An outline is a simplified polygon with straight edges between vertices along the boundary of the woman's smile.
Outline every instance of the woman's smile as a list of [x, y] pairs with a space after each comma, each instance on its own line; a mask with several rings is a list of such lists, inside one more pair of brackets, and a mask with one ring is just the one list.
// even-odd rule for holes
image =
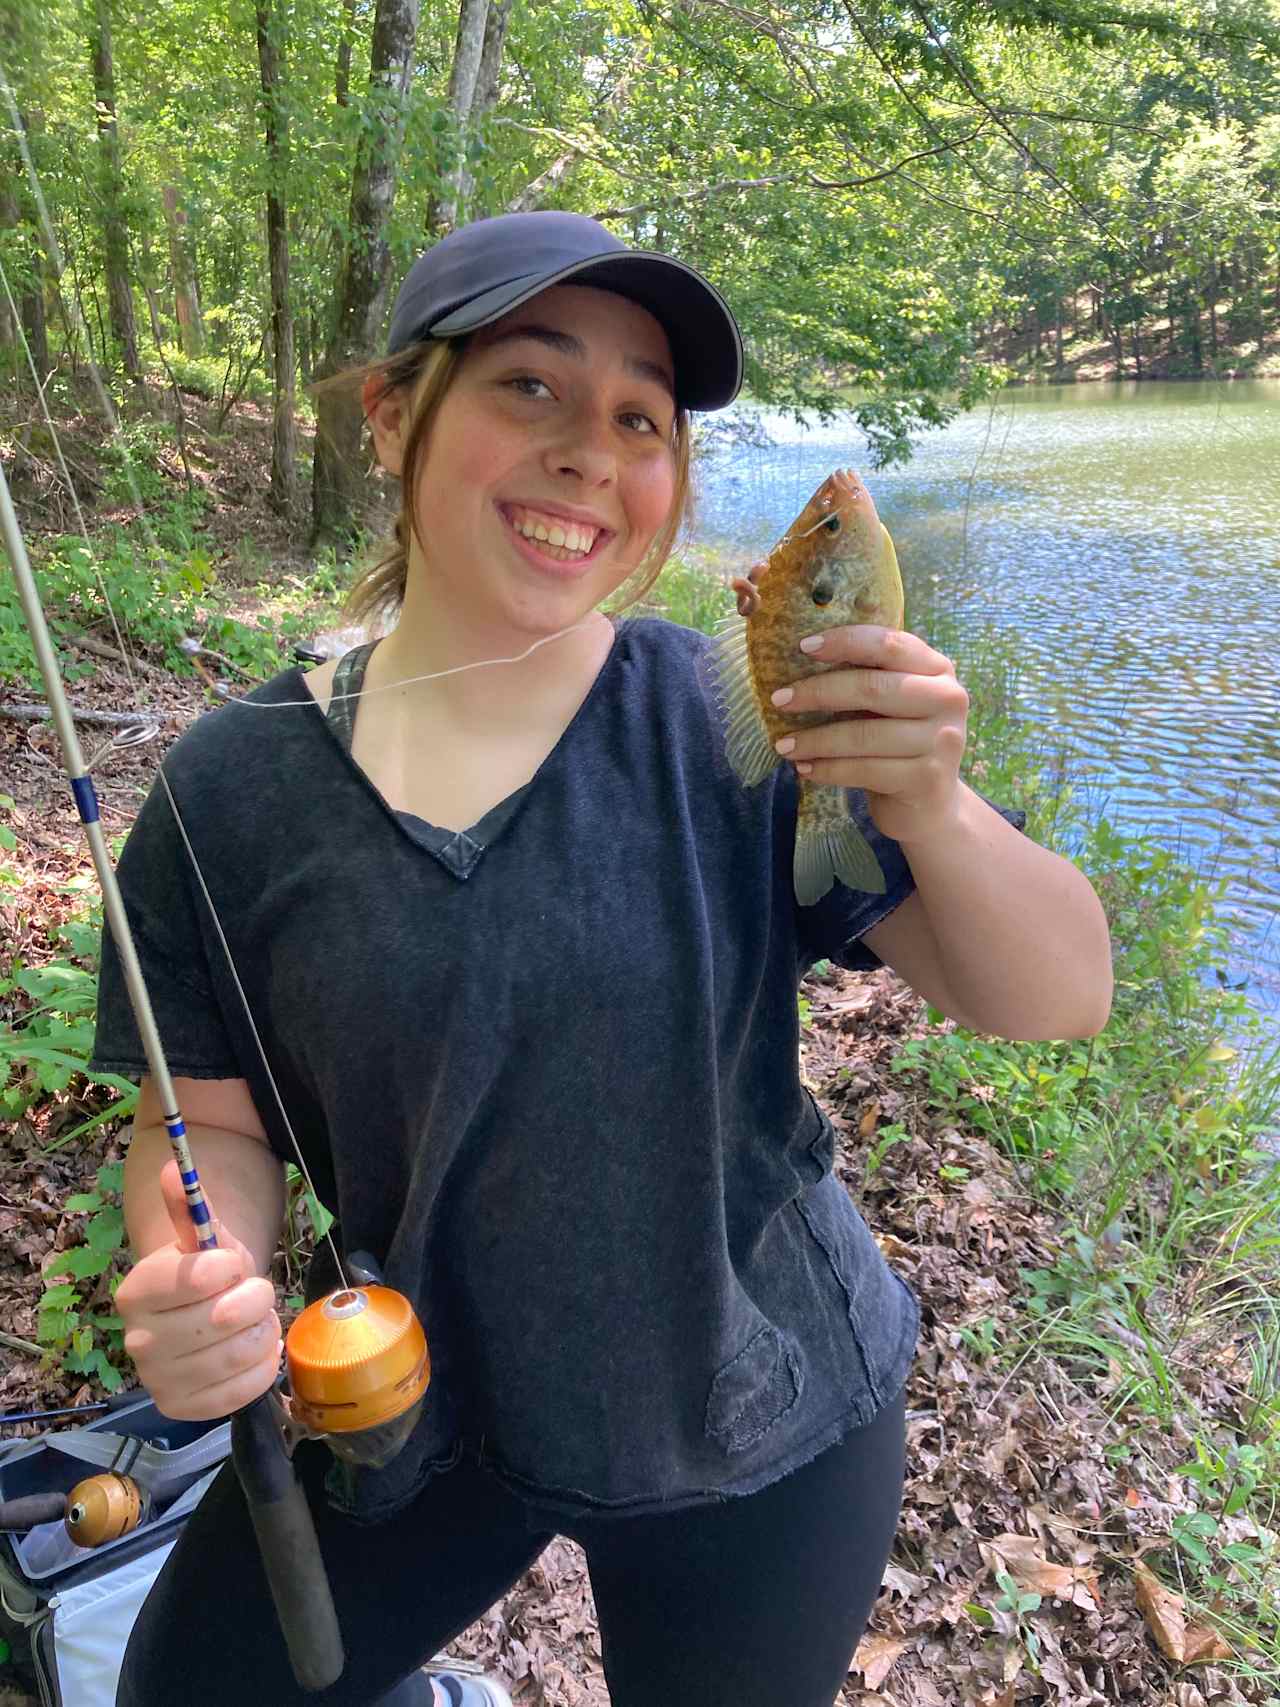
[[561, 575], [589, 566], [614, 536], [613, 530], [597, 522], [574, 518], [557, 506], [517, 503], [498, 503], [498, 510], [523, 557], [536, 566]]

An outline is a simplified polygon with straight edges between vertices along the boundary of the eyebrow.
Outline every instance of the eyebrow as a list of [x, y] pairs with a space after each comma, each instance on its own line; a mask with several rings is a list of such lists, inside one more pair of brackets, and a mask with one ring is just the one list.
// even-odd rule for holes
[[[488, 341], [487, 347], [492, 348], [514, 340], [531, 339], [572, 358], [585, 361], [588, 355], [586, 344], [576, 335], [543, 325], [531, 323], [505, 329]], [[661, 364], [628, 354], [623, 360], [624, 369], [634, 376], [650, 380], [658, 384], [675, 400], [674, 384], [670, 372]]]

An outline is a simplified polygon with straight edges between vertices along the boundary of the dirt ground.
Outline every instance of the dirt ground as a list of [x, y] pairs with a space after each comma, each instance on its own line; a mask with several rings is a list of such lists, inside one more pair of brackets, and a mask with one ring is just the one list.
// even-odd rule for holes
[[[1179, 1609], [1139, 1603], [1142, 1556], [1159, 1565], [1175, 1514], [1190, 1509], [1189, 1488], [1172, 1470], [1187, 1457], [1188, 1441], [1150, 1435], [1121, 1452], [1127, 1425], [1108, 1420], [1108, 1383], [1031, 1356], [1011, 1370], [982, 1355], [959, 1330], [992, 1318], [997, 1342], [1020, 1315], [1018, 1269], [1045, 1267], [1061, 1246], [1056, 1220], [1022, 1187], [1012, 1167], [984, 1141], [936, 1124], [890, 1063], [903, 1042], [926, 1027], [922, 1006], [890, 973], [852, 974], [835, 969], [808, 982], [802, 1070], [837, 1126], [837, 1174], [860, 1204], [887, 1257], [911, 1283], [923, 1305], [922, 1337], [908, 1393], [908, 1472], [898, 1546], [842, 1698], [842, 1707], [1011, 1707], [1024, 1700], [1073, 1707], [1109, 1702], [1194, 1707], [1268, 1699], [1261, 1685], [1242, 1686], [1220, 1662], [1175, 1667], [1156, 1645]], [[33, 1341], [44, 1276], [57, 1274], [59, 1253], [81, 1240], [84, 1217], [62, 1207], [121, 1148], [120, 1133], [108, 1124], [86, 1141], [50, 1151], [59, 1133], [99, 1105], [92, 1090], [45, 1105], [38, 1118], [0, 1129], [0, 1318], [10, 1334]], [[604, 1707], [607, 1702], [586, 1566], [577, 1546], [558, 1540], [510, 1594], [455, 1644], [452, 1651], [504, 1677], [521, 1707]], [[23, 864], [21, 886], [0, 892], [4, 943], [35, 958], [47, 950], [46, 925], [73, 905], [64, 885], [85, 867], [77, 824], [49, 752], [47, 731], [0, 721], [0, 769], [15, 800]], [[91, 1387], [26, 1353], [3, 1351], [0, 1410], [82, 1403], [96, 1396]], [[111, 830], [124, 830], [158, 751], [155, 745], [107, 756], [99, 773]], [[1205, 1396], [1230, 1413], [1240, 1344], [1229, 1335], [1196, 1373]], [[192, 684], [157, 685], [155, 709], [168, 736], [196, 710], [200, 693]], [[1021, 1626], [997, 1605], [999, 1568], [1043, 1597]], [[866, 1154], [879, 1129], [896, 1120], [914, 1136], [892, 1147], [868, 1180]], [[120, 691], [109, 670], [77, 691], [85, 702]], [[6, 1699], [0, 1673], [0, 1707], [29, 1707], [13, 1681]]]
[[[1061, 1227], [988, 1143], [937, 1122], [890, 1063], [905, 1039], [925, 1029], [922, 1004], [887, 972], [855, 975], [836, 970], [808, 982], [803, 1071], [838, 1129], [837, 1172], [922, 1305], [922, 1337], [908, 1392], [909, 1468], [897, 1547], [842, 1697], [842, 1707], [1011, 1707], [1024, 1701], [1078, 1707], [1110, 1702], [1146, 1707], [1206, 1707], [1274, 1699], [1276, 1685], [1242, 1684], [1214, 1652], [1195, 1617], [1141, 1583], [1144, 1557], [1169, 1580], [1172, 1519], [1194, 1508], [1193, 1487], [1175, 1472], [1190, 1443], [1114, 1406], [1119, 1367], [1101, 1376], [1030, 1354], [1011, 1368], [979, 1348], [1003, 1340], [1023, 1320], [1021, 1269], [1046, 1267], [1063, 1250]], [[38, 1300], [63, 1251], [83, 1241], [84, 1217], [62, 1206], [122, 1150], [119, 1130], [109, 1123], [65, 1149], [49, 1146], [101, 1105], [102, 1092], [77, 1086], [0, 1131], [0, 1324], [14, 1339], [35, 1341]], [[606, 1707], [589, 1583], [580, 1550], [561, 1540], [453, 1649], [505, 1679], [520, 1707]], [[13, 796], [17, 883], [0, 889], [0, 936], [5, 964], [17, 953], [33, 965], [50, 955], [49, 927], [81, 904], [67, 885], [90, 869], [49, 728], [3, 716], [19, 695], [0, 688], [0, 791]], [[126, 831], [164, 747], [207, 702], [202, 684], [144, 668], [133, 685], [121, 667], [100, 659], [97, 674], [74, 684], [73, 699], [82, 707], [146, 709], [158, 731], [147, 745], [103, 753], [94, 766], [109, 835]], [[217, 488], [212, 524], [221, 553], [249, 526], [259, 551], [276, 566], [291, 560], [290, 536], [261, 514], [262, 468], [270, 428], [264, 417], [199, 475]], [[83, 1403], [98, 1395], [88, 1384], [14, 1346], [0, 1343], [0, 1411]], [[1233, 1419], [1247, 1323], [1178, 1372], [1196, 1385], [1205, 1411]], [[74, 524], [58, 513], [37, 436], [19, 496], [51, 532]], [[1042, 1602], [1019, 1621], [1000, 1605], [995, 1571], [1005, 1571]], [[900, 1120], [911, 1134], [867, 1177], [867, 1151], [885, 1125]], [[0, 1707], [30, 1707], [30, 1698], [0, 1669]], [[0, 1020], [21, 1017], [21, 992], [0, 993]], [[1183, 1666], [1163, 1657], [1165, 1651], [1202, 1656]], [[961, 1332], [990, 1321], [986, 1339]], [[80, 460], [90, 475], [95, 465], [87, 443]]]

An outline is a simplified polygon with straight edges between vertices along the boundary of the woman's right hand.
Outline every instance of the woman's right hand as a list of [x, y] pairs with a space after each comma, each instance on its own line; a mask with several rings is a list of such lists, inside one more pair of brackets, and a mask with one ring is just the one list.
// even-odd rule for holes
[[158, 1246], [134, 1265], [117, 1291], [115, 1306], [124, 1323], [124, 1346], [159, 1411], [176, 1420], [206, 1420], [230, 1415], [269, 1389], [276, 1379], [283, 1348], [272, 1283], [256, 1273], [252, 1253], [214, 1218], [218, 1249], [199, 1251], [176, 1161], [169, 1159], [161, 1170], [160, 1185], [175, 1237], [171, 1243]]

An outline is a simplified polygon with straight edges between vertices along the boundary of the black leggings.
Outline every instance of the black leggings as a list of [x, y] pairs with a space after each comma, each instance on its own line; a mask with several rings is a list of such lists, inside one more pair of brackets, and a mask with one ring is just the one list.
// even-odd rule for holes
[[832, 1707], [878, 1591], [898, 1518], [904, 1470], [904, 1407], [901, 1395], [872, 1421], [804, 1467], [755, 1494], [669, 1514], [576, 1518], [554, 1517], [501, 1488], [487, 1474], [466, 1465], [434, 1478], [408, 1510], [377, 1526], [357, 1526], [329, 1509], [320, 1490], [329, 1455], [319, 1447], [298, 1454], [341, 1621], [348, 1663], [341, 1679], [322, 1692], [306, 1694], [293, 1682], [237, 1480], [228, 1463], [203, 1498], [147, 1598], [128, 1645], [116, 1707], [305, 1707], [370, 1707], [482, 1615], [513, 1586], [558, 1531], [580, 1542], [588, 1560], [612, 1707]]

